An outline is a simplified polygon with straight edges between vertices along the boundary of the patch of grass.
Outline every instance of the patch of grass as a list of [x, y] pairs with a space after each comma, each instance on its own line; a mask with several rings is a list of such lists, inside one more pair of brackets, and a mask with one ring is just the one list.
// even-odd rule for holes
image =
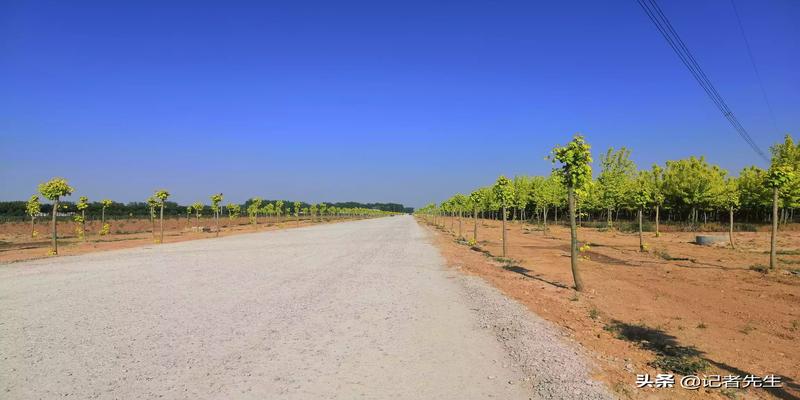
[[496, 257], [492, 257], [492, 258], [494, 261], [506, 264], [512, 264], [513, 262], [513, 260], [509, 258], [494, 256]]
[[796, 264], [800, 264], [800, 260], [792, 260], [783, 258], [779, 258], [779, 262], [789, 265]]
[[683, 375], [692, 375], [709, 368], [710, 364], [706, 360], [696, 357], [671, 356], [669, 355], [658, 355], [655, 360], [649, 363], [652, 367], [674, 372]]
[[597, 320], [599, 317], [599, 312], [596, 308], [592, 308], [589, 312], [589, 317], [594, 320]]
[[800, 329], [800, 321], [796, 320], [792, 320], [790, 324], [790, 328], [788, 329], [793, 332], [798, 330], [799, 327]]
[[776, 253], [779, 255], [800, 255], [800, 249], [794, 249], [790, 250], [778, 250]]
[[739, 330], [739, 332], [744, 334], [747, 335], [751, 332], [755, 330], [756, 330], [756, 328], [748, 324], [749, 325], [746, 325]]
[[720, 394], [730, 399], [735, 400], [739, 398], [739, 393], [737, 390], [730, 388], [724, 388], [720, 390]]
[[635, 343], [644, 349], [656, 352], [656, 357], [649, 365], [664, 370], [670, 371], [684, 375], [696, 374], [710, 367], [709, 362], [701, 357], [701, 352], [691, 346], [680, 346], [675, 337], [668, 334], [662, 330], [639, 324], [629, 324], [618, 321], [605, 325], [605, 330], [615, 334], [617, 338]]
[[665, 260], [670, 261], [693, 261], [689, 258], [685, 257], [674, 257], [669, 254], [666, 249], [655, 249], [654, 252], [655, 254]]
[[707, 325], [702, 322], [700, 322], [697, 326], [698, 329], [706, 329], [707, 327]]
[[572, 297], [569, 298], [569, 300], [574, 302], [579, 300], [579, 297], [577, 292], [575, 292]]
[[764, 274], [766, 274], [769, 272], [769, 268], [765, 265], [761, 264], [753, 264], [755, 265], [751, 265], [748, 269], [754, 271]]

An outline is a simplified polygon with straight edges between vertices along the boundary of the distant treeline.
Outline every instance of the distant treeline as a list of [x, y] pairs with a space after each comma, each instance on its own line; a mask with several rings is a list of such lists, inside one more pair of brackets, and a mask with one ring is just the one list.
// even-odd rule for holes
[[[131, 202], [127, 203], [113, 202], [105, 211], [106, 218], [125, 218], [136, 217], [149, 218], [149, 208], [146, 202]], [[365, 208], [392, 212], [409, 213], [414, 212], [413, 208], [396, 203], [373, 203], [340, 202], [336, 203], [324, 203], [328, 206], [334, 206], [338, 208]], [[5, 201], [0, 203], [0, 218], [19, 218], [26, 217], [26, 201]], [[186, 216], [189, 205], [180, 205], [174, 202], [166, 201], [163, 215], [171, 217]], [[99, 218], [102, 210], [102, 204], [98, 202], [90, 202], [86, 212], [88, 218]], [[59, 208], [61, 213], [69, 213], [77, 211], [75, 203], [68, 201], [61, 201]], [[41, 214], [51, 214], [52, 204], [41, 204]], [[283, 200], [283, 209], [292, 209], [294, 201]], [[275, 204], [278, 200], [266, 200], [261, 204], [265, 205], [271, 203]], [[241, 206], [244, 211], [252, 200], [248, 200]], [[301, 202], [301, 208], [311, 207], [309, 203]], [[207, 204], [207, 214], [211, 209]], [[223, 214], [225, 209], [223, 206]]]

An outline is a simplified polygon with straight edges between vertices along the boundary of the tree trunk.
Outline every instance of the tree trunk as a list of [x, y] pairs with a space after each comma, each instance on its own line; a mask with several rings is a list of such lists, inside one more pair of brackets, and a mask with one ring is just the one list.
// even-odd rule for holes
[[542, 213], [543, 219], [543, 235], [547, 235], [548, 228], [547, 225], [547, 212], [548, 210], [546, 206], [543, 209]]
[[769, 265], [770, 269], [775, 269], [777, 261], [776, 252], [776, 247], [778, 228], [778, 198], [779, 192], [777, 187], [773, 189], [772, 219], [772, 229], [770, 247], [770, 263]]
[[473, 240], [476, 244], [477, 246], [478, 238], [477, 234], [478, 228], [478, 217], [477, 210], [474, 209], [473, 212], [474, 223], [473, 236]]
[[735, 249], [735, 245], [733, 233], [734, 231], [734, 210], [732, 206], [729, 210], [729, 237], [730, 243], [732, 248]]
[[656, 205], [655, 208], [655, 236], [658, 237], [660, 236], [659, 225], [659, 209], [660, 209], [659, 205]]
[[164, 214], [164, 203], [162, 202], [160, 209], [160, 236], [159, 243], [163, 244], [164, 230], [163, 224]]
[[462, 233], [462, 212], [463, 211], [459, 210], [458, 215], [458, 238], [461, 239], [463, 238]]
[[607, 227], [609, 230], [613, 229], [613, 212], [611, 208], [608, 209], [607, 222]]
[[31, 216], [31, 237], [33, 238], [35, 235], [35, 216]]
[[640, 252], [645, 252], [643, 237], [642, 220], [642, 216], [643, 212], [642, 207], [639, 207], [638, 212], [638, 226], [639, 240]]
[[507, 252], [507, 248], [506, 221], [506, 207], [504, 204], [502, 207], [502, 227], [501, 225], [502, 231], [502, 256], [506, 258]]
[[52, 212], [52, 230], [51, 249], [54, 254], [58, 254], [57, 241], [57, 212], [59, 201], [58, 197], [54, 202]]
[[85, 242], [87, 241], [86, 236], [87, 236], [86, 227], [85, 210], [81, 210], [82, 216], [82, 231], [83, 241]]
[[571, 243], [570, 247], [571, 259], [571, 267], [576, 291], [583, 291], [583, 283], [578, 268], [578, 263], [577, 228], [575, 214], [575, 201], [574, 188], [570, 186], [568, 188], [568, 201], [571, 236]]

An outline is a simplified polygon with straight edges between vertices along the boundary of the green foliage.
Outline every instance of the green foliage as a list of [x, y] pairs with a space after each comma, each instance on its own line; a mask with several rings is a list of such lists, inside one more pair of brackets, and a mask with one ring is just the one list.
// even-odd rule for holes
[[156, 217], [156, 208], [161, 204], [160, 200], [157, 199], [154, 195], [147, 198], [146, 202], [148, 206], [150, 214], [150, 218], [153, 219]]
[[574, 188], [582, 188], [591, 180], [592, 172], [591, 164], [592, 160], [589, 144], [585, 142], [584, 138], [580, 135], [576, 135], [566, 146], [553, 148], [551, 159], [554, 163], [562, 164], [559, 170], [565, 184]]
[[[600, 206], [608, 210], [616, 210], [628, 204], [634, 192], [636, 173], [636, 166], [630, 159], [630, 150], [623, 147], [616, 151], [612, 148], [609, 148], [606, 154], [600, 158], [601, 170], [598, 180]], [[648, 203], [649, 191], [645, 188], [640, 188], [639, 197], [645, 204]]]
[[512, 204], [513, 198], [513, 189], [510, 182], [507, 177], [500, 175], [492, 188], [492, 192], [496, 200], [499, 202], [502, 207], [506, 207]]
[[768, 171], [765, 182], [768, 187], [772, 188], [783, 189], [789, 186], [795, 178], [795, 171], [791, 166], [783, 165], [776, 165], [771, 167]]
[[52, 178], [50, 181], [40, 184], [38, 188], [40, 193], [47, 199], [53, 201], [60, 200], [61, 197], [68, 196], [73, 193], [74, 190], [64, 178]]
[[229, 220], [233, 220], [239, 217], [241, 211], [241, 207], [239, 204], [229, 203], [225, 206], [228, 212]]
[[218, 193], [211, 196], [210, 197], [212, 203], [211, 208], [215, 215], [220, 212], [221, 208], [220, 207], [221, 202], [223, 201], [223, 195], [222, 193]]
[[113, 204], [112, 200], [108, 199], [104, 199], [100, 202], [103, 208], [106, 208], [112, 205]]
[[199, 202], [196, 202], [191, 205], [193, 211], [194, 211], [196, 218], [200, 218], [201, 217], [205, 207], [203, 203]]
[[293, 204], [293, 209], [295, 217], [299, 217], [300, 213], [301, 204], [299, 201], [295, 201]]
[[77, 210], [82, 211], [87, 209], [89, 205], [88, 202], [88, 197], [84, 196], [80, 196], [79, 199], [78, 203], [76, 205]]
[[41, 204], [39, 200], [39, 196], [33, 194], [29, 199], [26, 204], [26, 212], [29, 217], [34, 218], [40, 214], [41, 210]]
[[166, 201], [170, 195], [171, 194], [167, 191], [163, 189], [159, 190], [157, 190], [154, 195], [162, 204], [166, 202]]
[[726, 172], [717, 166], [708, 164], [704, 158], [691, 157], [687, 159], [666, 162], [666, 168], [664, 172], [664, 182], [666, 194], [672, 204], [693, 209], [711, 209], [717, 202], [717, 197], [721, 193], [725, 183]]

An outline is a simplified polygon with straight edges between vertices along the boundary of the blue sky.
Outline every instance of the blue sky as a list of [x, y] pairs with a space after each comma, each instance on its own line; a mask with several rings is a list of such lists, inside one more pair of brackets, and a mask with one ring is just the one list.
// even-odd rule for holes
[[[552, 168], [544, 158], [554, 145], [565, 142], [576, 132], [584, 133], [596, 154], [611, 146], [629, 146], [638, 165], [703, 154], [712, 162], [734, 171], [751, 164], [764, 166], [714, 107], [634, 0], [553, 2], [404, 1], [400, 2], [289, 2], [23, 1], [0, 1], [0, 200], [23, 199], [35, 192], [38, 183], [56, 175], [67, 177], [81, 196], [141, 202], [157, 188], [169, 188], [178, 202], [205, 201], [211, 193], [224, 192], [228, 200], [243, 201], [252, 195], [310, 201], [392, 201], [417, 206], [491, 183], [498, 174], [546, 174]], [[787, 132], [797, 134], [800, 123], [800, 2], [792, 0], [736, 1], [776, 119], [770, 119], [729, 0], [675, 1], [661, 1], [661, 6], [736, 115], [764, 151]]]

